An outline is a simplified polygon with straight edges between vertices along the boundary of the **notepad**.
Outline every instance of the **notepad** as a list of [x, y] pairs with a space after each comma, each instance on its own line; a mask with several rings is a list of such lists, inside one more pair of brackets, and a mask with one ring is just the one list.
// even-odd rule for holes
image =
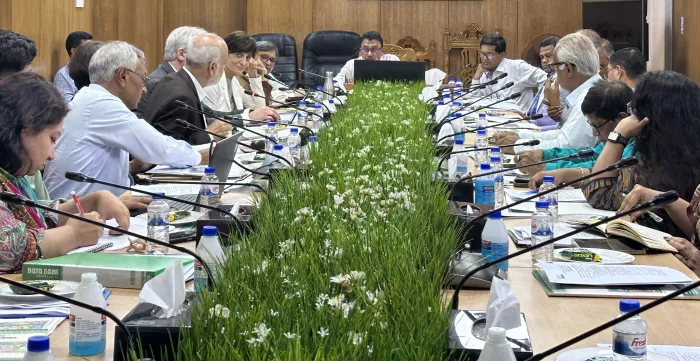
[[95, 253], [109, 248], [113, 246], [112, 242], [106, 241], [108, 242], [99, 242], [96, 244], [92, 246], [83, 247], [75, 249], [69, 252], [68, 254], [81, 253]]
[[[659, 251], [677, 253], [676, 249], [665, 241], [665, 237], [672, 237], [671, 235], [642, 225], [619, 219], [597, 226], [596, 229], [602, 233], [627, 239], [634, 241], [649, 249]], [[599, 220], [598, 219], [592, 219], [583, 220], [575, 223], [584, 224], [593, 224]]]

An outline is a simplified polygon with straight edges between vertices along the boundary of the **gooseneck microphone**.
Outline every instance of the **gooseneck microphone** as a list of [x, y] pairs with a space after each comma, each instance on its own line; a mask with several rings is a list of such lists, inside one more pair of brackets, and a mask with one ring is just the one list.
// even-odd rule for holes
[[[250, 183], [226, 182], [211, 182], [189, 181], [168, 181], [157, 179], [136, 179], [135, 182], [138, 185], [146, 185], [169, 184], [199, 185], [208, 185], [231, 186], [244, 186], [253, 187], [258, 189], [263, 192], [267, 191], [258, 184]], [[137, 189], [133, 192], [139, 192]]]
[[[67, 171], [64, 175], [66, 179], [82, 183], [88, 183], [99, 184], [139, 193], [145, 194], [151, 196], [157, 196], [169, 200], [215, 211], [221, 212], [230, 216], [235, 220], [235, 216], [229, 212], [218, 208], [207, 205], [176, 198], [143, 190], [139, 190], [118, 184], [99, 180], [93, 177], [86, 176], [85, 174], [79, 172]], [[141, 236], [136, 236], [141, 238]], [[119, 231], [125, 233], [125, 232]]]
[[593, 149], [586, 149], [567, 156], [556, 158], [550, 160], [542, 161], [520, 166], [518, 166], [511, 168], [492, 171], [475, 175], [466, 176], [461, 179], [465, 181], [480, 177], [492, 175], [514, 170], [548, 163], [556, 161], [569, 159], [574, 158], [586, 158], [590, 157], [594, 155]]
[[[481, 84], [471, 85], [462, 89], [467, 91], [463, 94], [449, 101], [444, 105], [451, 103], [465, 97], [474, 91], [483, 89], [487, 86], [493, 85], [497, 84], [500, 79], [504, 78], [509, 74], [504, 73], [488, 82]], [[430, 112], [431, 115], [433, 115], [437, 108], [437, 104], [433, 106]], [[432, 98], [428, 100], [428, 102], [440, 99], [440, 96]]]
[[[217, 134], [196, 126], [184, 120], [180, 119], [176, 119], [175, 123], [179, 126], [185, 128], [206, 133], [210, 135], [218, 137], [222, 139], [226, 139], [226, 137]], [[267, 151], [263, 150], [255, 150], [258, 152], [266, 154], [284, 161], [289, 164], [291, 168], [295, 167], [285, 158]], [[247, 144], [237, 141], [236, 143], [243, 146], [251, 148], [253, 147], [249, 144]], [[254, 172], [241, 166], [238, 162], [235, 163], [250, 172]]]
[[[342, 106], [344, 104], [337, 96], [319, 89], [314, 89], [314, 90], [338, 100]], [[286, 86], [286, 84], [274, 78], [269, 74], [266, 74], [264, 77], [269, 80], [285, 86]], [[311, 88], [303, 86], [303, 84], [299, 81], [294, 81], [296, 85], [297, 84], [301, 85], [305, 90], [309, 90]], [[330, 114], [330, 110], [321, 102], [320, 104], [324, 106], [329, 112]]]
[[[202, 264], [213, 286], [214, 282], [213, 274], [203, 259], [194, 252], [186, 248], [182, 247], [141, 235], [106, 224], [76, 215], [57, 209], [46, 206], [40, 204], [10, 192], [0, 192], [0, 201], [10, 204], [21, 205], [40, 209], [70, 218], [101, 227], [130, 236], [151, 242], [167, 248], [173, 249], [193, 257]], [[80, 173], [72, 172], [66, 172], [80, 175]], [[144, 191], [137, 191], [146, 194], [150, 194]], [[66, 173], [66, 178], [71, 179], [69, 178]], [[108, 183], [106, 185], [113, 185]]]
[[276, 140], [265, 135], [233, 123], [231, 120], [245, 120], [240, 117], [230, 117], [230, 119], [226, 119], [207, 112], [202, 111], [185, 103], [185, 102], [178, 100], [174, 101], [180, 108], [197, 113], [219, 120], [225, 123], [230, 125], [235, 128], [240, 128], [244, 130], [274, 142], [276, 144]]
[[551, 355], [588, 338], [595, 334], [596, 334], [644, 312], [678, 296], [686, 293], [700, 287], [700, 279], [667, 295], [657, 299], [641, 307], [636, 310], [615, 318], [564, 342], [540, 353], [533, 355], [525, 361], [539, 361]]
[[[325, 123], [327, 123], [327, 121], [321, 116], [315, 113], [304, 110], [296, 106], [290, 105], [287, 104], [273, 99], [269, 99], [273, 102], [280, 104], [285, 104], [287, 107], [308, 113], [309, 114], [317, 117]], [[245, 94], [260, 98], [265, 98], [265, 96], [262, 96], [248, 90], [243, 91]]]
[[464, 117], [475, 112], [492, 106], [509, 100], [513, 100], [518, 98], [522, 95], [519, 91], [506, 97], [493, 102], [484, 106], [478, 107], [466, 113], [461, 113], [461, 110], [465, 109], [476, 102], [470, 104], [462, 107], [455, 111], [455, 114], [459, 113], [462, 115], [458, 116], [446, 117], [444, 120], [436, 124], [436, 127], [440, 127], [443, 125], [461, 117]]
[[[283, 125], [287, 126], [287, 124], [284, 124], [279, 122], [265, 121], [249, 120], [249, 122], [254, 123], [264, 124], [273, 123], [276, 125]], [[295, 127], [302, 128], [307, 130], [312, 134], [310, 135], [315, 135], [315, 132], [310, 128], [306, 126], [300, 125], [294, 125], [291, 127]]]
[[[467, 153], [477, 151], [485, 151], [491, 149], [491, 147], [487, 147], [483, 148], [474, 148], [457, 151], [450, 152], [442, 156], [437, 168], [439, 170], [444, 161], [450, 157], [450, 155], [456, 154]], [[540, 144], [540, 140], [531, 140], [521, 143], [516, 143], [503, 145], [497, 147], [501, 149], [520, 146], [535, 146]]]
[[[44, 296], [71, 304], [105, 316], [109, 318], [127, 335], [127, 339], [129, 344], [129, 348], [131, 348], [133, 344], [130, 332], [120, 319], [104, 308], [93, 306], [83, 302], [44, 290], [39, 288], [33, 287], [23, 283], [3, 277], [0, 277], [0, 282], [6, 283], [23, 289], [29, 291], [40, 294]], [[2, 192], [3, 194], [0, 194], [0, 199], [1, 197], [5, 203], [4, 194], [9, 192]]]
[[631, 209], [603, 219], [591, 224], [529, 247], [502, 257], [487, 262], [479, 266], [468, 272], [456, 287], [452, 299], [452, 310], [458, 310], [459, 298], [459, 291], [466, 281], [468, 279], [476, 273], [482, 270], [499, 263], [554, 243], [558, 241], [607, 223], [611, 221], [628, 215], [636, 212], [654, 208], [662, 207], [677, 200], [680, 197], [676, 191], [669, 191], [658, 195], [648, 202], [644, 202]]
[[465, 131], [459, 132], [444, 136], [436, 141], [436, 144], [443, 140], [453, 136], [458, 135], [476, 132], [480, 129], [487, 129], [500, 127], [522, 121], [525, 121], [542, 118], [544, 116], [541, 114], [537, 114], [519, 119], [516, 119], [497, 124], [495, 124], [479, 128], [469, 129]]

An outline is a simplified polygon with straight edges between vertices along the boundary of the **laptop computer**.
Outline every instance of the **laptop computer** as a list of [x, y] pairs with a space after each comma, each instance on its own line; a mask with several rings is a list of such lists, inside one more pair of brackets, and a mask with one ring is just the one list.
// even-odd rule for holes
[[354, 81], [371, 80], [392, 80], [415, 81], [425, 81], [426, 62], [387, 61], [365, 60], [355, 60], [354, 65]]

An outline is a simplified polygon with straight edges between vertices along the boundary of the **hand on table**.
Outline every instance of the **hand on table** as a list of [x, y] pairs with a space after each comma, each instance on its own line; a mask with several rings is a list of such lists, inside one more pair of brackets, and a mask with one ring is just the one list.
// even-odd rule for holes
[[265, 106], [251, 110], [249, 113], [249, 119], [254, 120], [262, 121], [267, 120], [278, 121], [280, 118], [279, 113], [273, 109]]
[[[494, 143], [499, 146], [512, 144], [520, 139], [518, 134], [512, 131], [503, 131], [499, 132], [496, 132], [493, 137], [494, 139]], [[502, 153], [507, 154], [514, 154], [514, 148], [512, 147], [502, 149]]]
[[692, 244], [687, 240], [683, 238], [675, 237], [668, 237], [664, 239], [672, 246], [678, 250], [678, 253], [674, 255], [678, 260], [689, 268], [693, 272], [700, 276], [700, 268], [698, 267], [700, 264], [700, 251]]
[[[635, 185], [631, 192], [629, 192], [623, 200], [618, 212], [619, 213], [630, 210], [636, 206], [640, 203], [652, 200], [656, 195], [663, 193], [658, 191], [650, 189], [640, 185]], [[638, 211], [630, 215], [630, 220], [633, 222], [639, 217], [645, 213], [645, 211]]]
[[146, 211], [148, 206], [151, 202], [152, 198], [148, 196], [133, 196], [129, 193], [125, 193], [119, 196], [119, 200], [131, 211]]
[[[542, 161], [543, 157], [543, 150], [530, 150], [528, 151], [524, 151], [517, 153], [517, 158], [516, 167], [524, 166], [525, 165]], [[521, 169], [521, 171], [531, 176], [539, 172], [543, 171], [545, 166], [544, 165], [533, 166]]]
[[[207, 131], [211, 132], [223, 137], [226, 137], [231, 130], [232, 126], [219, 120], [215, 120], [207, 127]], [[214, 137], [216, 141], [220, 140], [220, 138]]]

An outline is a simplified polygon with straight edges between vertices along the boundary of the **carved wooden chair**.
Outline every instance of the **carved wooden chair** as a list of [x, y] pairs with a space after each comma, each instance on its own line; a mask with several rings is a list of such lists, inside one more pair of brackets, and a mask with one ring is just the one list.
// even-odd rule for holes
[[383, 49], [384, 54], [392, 54], [397, 56], [402, 61], [417, 61], [416, 53], [413, 49], [409, 48], [404, 48], [397, 45], [391, 44], [384, 44]]
[[[458, 65], [455, 69], [463, 68], [469, 66], [455, 76], [463, 79], [465, 83], [470, 82], [480, 61], [478, 53], [480, 49], [480, 42], [485, 33], [481, 27], [472, 22], [453, 36], [447, 27], [444, 36], [444, 43], [443, 70], [447, 73], [451, 73], [450, 68], [450, 53], [454, 50], [460, 50], [460, 60]], [[500, 30], [497, 28], [494, 34], [500, 34]]]
[[424, 46], [416, 39], [410, 36], [407, 36], [400, 39], [396, 44], [397, 45], [403, 48], [409, 48], [414, 50], [416, 54], [416, 60], [428, 62], [428, 68], [431, 69], [436, 66], [436, 54], [437, 56], [436, 44], [434, 40], [430, 40], [429, 48], [426, 50]]

